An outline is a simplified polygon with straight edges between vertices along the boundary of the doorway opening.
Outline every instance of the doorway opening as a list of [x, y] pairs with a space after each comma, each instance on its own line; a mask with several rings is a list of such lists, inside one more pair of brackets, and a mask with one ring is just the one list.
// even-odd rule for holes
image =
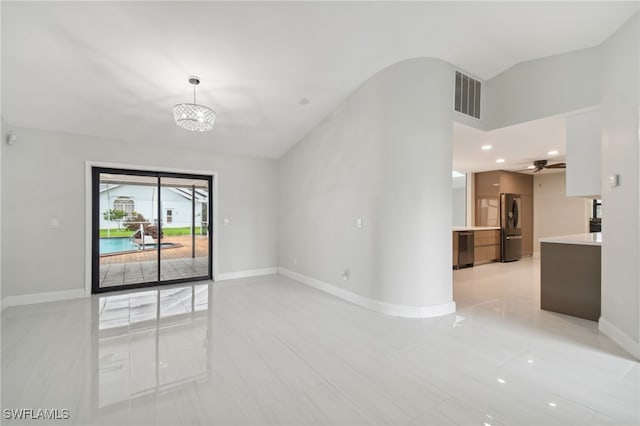
[[178, 173], [98, 167], [92, 167], [92, 294], [134, 288], [139, 288], [199, 280], [209, 280], [213, 278], [212, 244], [212, 227], [209, 219], [212, 215], [212, 176]]

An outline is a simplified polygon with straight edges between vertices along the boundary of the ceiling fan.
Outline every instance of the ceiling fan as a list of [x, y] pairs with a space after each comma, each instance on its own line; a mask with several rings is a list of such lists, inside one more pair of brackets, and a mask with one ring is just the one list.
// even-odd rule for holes
[[534, 160], [533, 163], [534, 168], [533, 172], [535, 173], [544, 169], [564, 169], [566, 168], [566, 164], [565, 162], [561, 162], [547, 165], [548, 161], [549, 160]]

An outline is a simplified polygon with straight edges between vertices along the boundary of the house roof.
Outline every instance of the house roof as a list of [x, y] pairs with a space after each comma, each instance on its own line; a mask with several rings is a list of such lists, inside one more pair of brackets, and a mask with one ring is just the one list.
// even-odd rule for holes
[[[207, 202], [208, 198], [208, 190], [202, 188], [198, 188], [178, 187], [164, 186], [163, 189], [169, 190], [176, 193], [181, 196], [188, 200], [192, 200], [192, 190], [195, 194], [196, 201], [203, 202]], [[139, 184], [131, 183], [116, 184], [102, 183], [101, 182], [99, 191], [100, 193], [120, 187], [125, 187], [128, 185], [132, 185], [139, 186]]]

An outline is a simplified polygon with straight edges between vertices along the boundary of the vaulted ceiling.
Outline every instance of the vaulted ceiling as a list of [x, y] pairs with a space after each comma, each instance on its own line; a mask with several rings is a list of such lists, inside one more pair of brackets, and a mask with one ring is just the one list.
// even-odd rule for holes
[[[377, 71], [400, 60], [418, 56], [439, 57], [485, 80], [522, 61], [599, 45], [639, 8], [637, 2], [280, 2], [3, 2], [2, 6], [2, 115], [9, 124], [127, 140], [156, 147], [171, 143], [189, 149], [204, 149], [265, 157], [278, 158], [331, 112], [345, 97]], [[191, 100], [192, 92], [186, 78], [195, 73], [203, 80], [198, 90], [198, 101], [216, 110], [218, 117], [214, 131], [196, 135], [176, 127], [173, 121], [171, 105]]]

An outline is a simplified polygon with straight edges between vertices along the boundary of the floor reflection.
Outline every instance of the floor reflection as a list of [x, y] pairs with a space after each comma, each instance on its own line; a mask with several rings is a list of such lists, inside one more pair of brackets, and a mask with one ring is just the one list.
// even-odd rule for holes
[[206, 380], [208, 373], [207, 361], [208, 357], [208, 326], [209, 284], [200, 284], [99, 297], [97, 303], [98, 343], [93, 347], [98, 349], [94, 360], [97, 364], [98, 377], [97, 382], [97, 408], [103, 408], [155, 393], [167, 391], [194, 381]]

